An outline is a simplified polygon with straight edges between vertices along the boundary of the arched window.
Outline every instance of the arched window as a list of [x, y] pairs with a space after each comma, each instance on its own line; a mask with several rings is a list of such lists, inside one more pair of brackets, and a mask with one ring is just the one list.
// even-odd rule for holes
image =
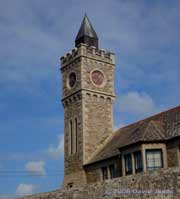
[[78, 129], [78, 125], [77, 118], [75, 118], [75, 154], [77, 152], [78, 148], [78, 134], [77, 136]]

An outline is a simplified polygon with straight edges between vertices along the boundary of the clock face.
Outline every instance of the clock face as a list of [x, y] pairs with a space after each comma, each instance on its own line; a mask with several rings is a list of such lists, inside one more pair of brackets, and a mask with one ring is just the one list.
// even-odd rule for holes
[[104, 76], [102, 72], [98, 70], [94, 70], [91, 74], [91, 78], [93, 83], [98, 86], [102, 86], [104, 82]]
[[73, 71], [71, 74], [70, 72], [69, 79], [69, 85], [71, 88], [75, 85], [76, 81], [76, 75]]

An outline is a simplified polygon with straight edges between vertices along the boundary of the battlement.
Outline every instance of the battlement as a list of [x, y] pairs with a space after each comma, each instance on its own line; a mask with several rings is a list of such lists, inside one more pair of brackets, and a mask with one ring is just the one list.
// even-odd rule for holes
[[90, 47], [85, 44], [81, 43], [77, 48], [72, 49], [72, 51], [67, 53], [63, 56], [60, 58], [61, 62], [61, 66], [63, 67], [67, 65], [76, 59], [81, 56], [97, 60], [97, 61], [101, 61], [106, 62], [113, 65], [115, 64], [114, 55], [114, 53], [101, 49], [95, 50], [97, 49], [93, 46]]

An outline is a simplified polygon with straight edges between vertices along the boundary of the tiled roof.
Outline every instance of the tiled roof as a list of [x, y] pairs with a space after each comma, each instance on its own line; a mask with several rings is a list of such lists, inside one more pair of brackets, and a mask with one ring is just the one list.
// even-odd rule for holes
[[89, 164], [109, 158], [119, 154], [120, 153], [118, 149], [121, 148], [140, 142], [155, 142], [159, 141], [159, 142], [168, 140], [177, 136], [180, 136], [180, 106], [176, 107], [160, 113], [139, 121], [137, 122], [124, 127], [117, 130], [107, 144], [103, 146], [95, 156], [91, 158], [89, 162], [87, 163]]

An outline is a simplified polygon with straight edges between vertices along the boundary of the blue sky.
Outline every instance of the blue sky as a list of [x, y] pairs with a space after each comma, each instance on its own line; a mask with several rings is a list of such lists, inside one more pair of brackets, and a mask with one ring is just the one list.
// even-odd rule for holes
[[113, 0], [88, 1], [84, 0], [51, 0], [0, 0], [0, 101], [0, 128], [0, 199], [9, 199], [19, 195], [41, 192], [58, 189], [63, 178], [63, 108], [60, 102], [61, 94], [61, 78], [59, 68], [59, 58], [74, 47], [74, 40], [80, 26], [84, 13], [87, 13], [99, 37], [101, 48], [115, 52], [116, 56], [115, 85], [116, 101], [114, 107], [114, 129], [180, 104], [180, 92], [179, 88], [180, 72], [180, 42], [179, 38], [180, 32], [180, 0], [139, 0], [135, 1]]

